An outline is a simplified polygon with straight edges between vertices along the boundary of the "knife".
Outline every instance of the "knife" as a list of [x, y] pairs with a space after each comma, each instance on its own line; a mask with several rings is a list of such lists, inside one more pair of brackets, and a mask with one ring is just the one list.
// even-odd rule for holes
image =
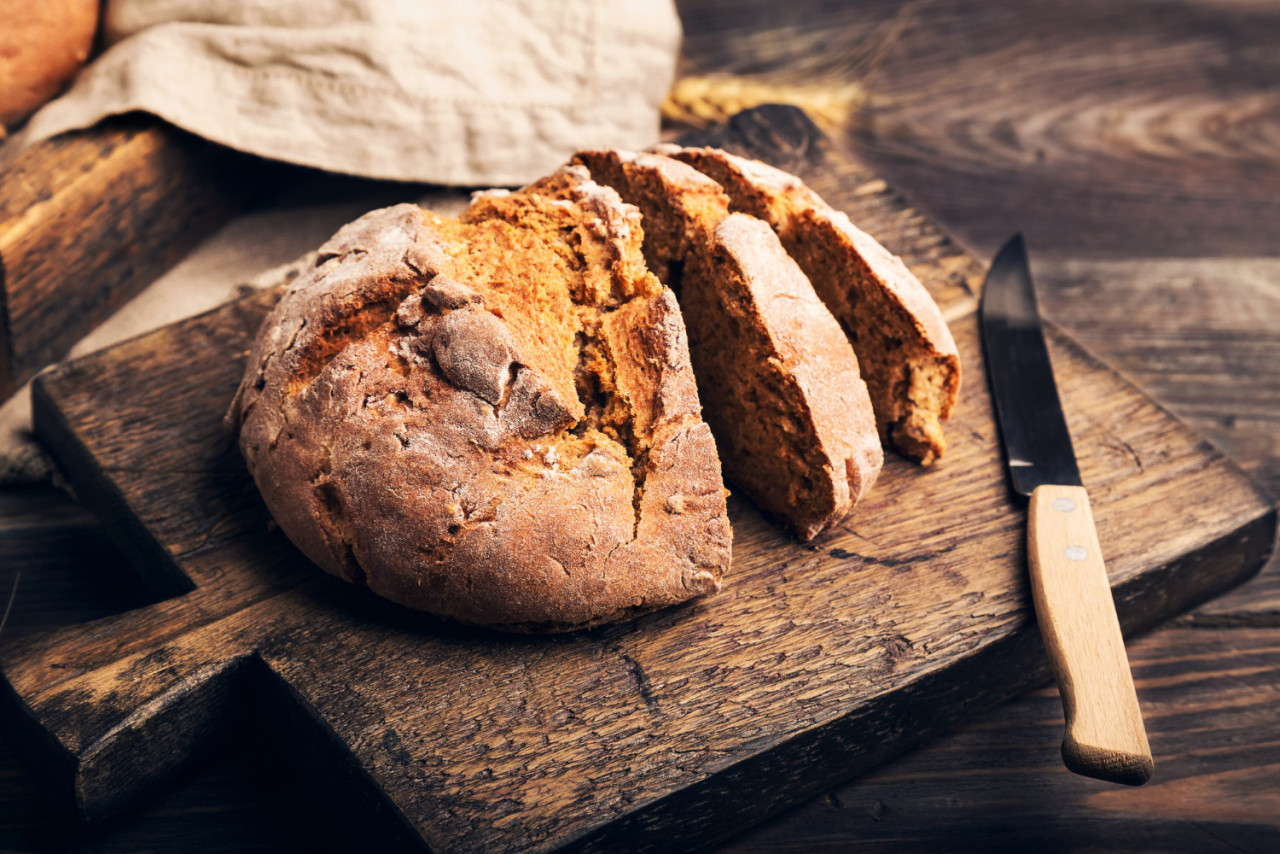
[[988, 272], [981, 299], [979, 317], [986, 367], [1013, 492], [1029, 498], [1028, 557], [1032, 595], [1042, 637], [1063, 702], [1066, 724], [1062, 753], [1066, 767], [1077, 774], [1137, 786], [1149, 780], [1154, 768], [1095, 527], [1057, 391], [1042, 328], [1022, 234], [1017, 234], [1002, 247]]

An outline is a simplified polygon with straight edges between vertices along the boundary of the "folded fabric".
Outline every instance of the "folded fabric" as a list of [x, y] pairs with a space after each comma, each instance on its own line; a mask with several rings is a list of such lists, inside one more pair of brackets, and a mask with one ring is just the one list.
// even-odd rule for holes
[[644, 147], [658, 140], [660, 104], [672, 81], [680, 38], [679, 21], [669, 0], [146, 0], [108, 0], [104, 20], [107, 50], [86, 68], [65, 95], [42, 108], [5, 150], [6, 154], [64, 131], [86, 127], [106, 116], [134, 110], [148, 111], [203, 137], [249, 153], [337, 172], [377, 178], [459, 185], [517, 185], [551, 170], [579, 147]]

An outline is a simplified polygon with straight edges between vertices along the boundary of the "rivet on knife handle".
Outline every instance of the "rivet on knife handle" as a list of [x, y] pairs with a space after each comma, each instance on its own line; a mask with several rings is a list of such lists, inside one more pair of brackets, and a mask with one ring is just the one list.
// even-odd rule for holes
[[1042, 485], [1035, 489], [1030, 499], [1028, 545], [1032, 592], [1043, 639], [1060, 691], [1066, 715], [1066, 730], [1061, 750], [1066, 766], [1078, 774], [1136, 786], [1150, 779], [1154, 766], [1085, 488], [1077, 486]]

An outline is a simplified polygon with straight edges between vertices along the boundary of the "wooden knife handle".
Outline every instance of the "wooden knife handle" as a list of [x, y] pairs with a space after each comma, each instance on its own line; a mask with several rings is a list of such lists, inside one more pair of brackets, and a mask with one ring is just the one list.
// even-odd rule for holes
[[1066, 725], [1062, 751], [1066, 767], [1078, 774], [1136, 786], [1150, 779], [1154, 766], [1143, 722], [1086, 491], [1078, 486], [1042, 485], [1035, 489], [1030, 501], [1028, 549], [1032, 592], [1042, 636], [1064, 705]]

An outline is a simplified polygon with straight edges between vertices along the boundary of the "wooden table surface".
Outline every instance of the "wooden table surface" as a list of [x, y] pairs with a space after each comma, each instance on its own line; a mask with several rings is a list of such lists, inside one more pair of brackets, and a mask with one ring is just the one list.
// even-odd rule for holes
[[[1235, 459], [1274, 498], [1280, 495], [1280, 6], [1266, 0], [1155, 0], [863, 2], [684, 0], [679, 5], [686, 29], [684, 73], [723, 71], [789, 79], [864, 80], [871, 102], [839, 139], [983, 258], [1015, 229], [1026, 233], [1045, 313]], [[1058, 758], [1062, 708], [1051, 686], [1013, 701], [927, 746], [725, 842], [721, 851], [971, 850], [1280, 851], [1280, 561], [1273, 560], [1254, 581], [1129, 645], [1157, 766], [1156, 777], [1142, 789], [1123, 789], [1068, 774]], [[128, 815], [87, 836], [58, 816], [6, 747], [0, 743], [0, 851], [348, 850], [360, 840], [309, 808], [247, 728]], [[20, 580], [3, 632], [10, 637], [101, 617], [149, 600], [145, 592], [129, 586], [123, 561], [92, 516], [52, 488], [0, 491], [0, 599]]]

